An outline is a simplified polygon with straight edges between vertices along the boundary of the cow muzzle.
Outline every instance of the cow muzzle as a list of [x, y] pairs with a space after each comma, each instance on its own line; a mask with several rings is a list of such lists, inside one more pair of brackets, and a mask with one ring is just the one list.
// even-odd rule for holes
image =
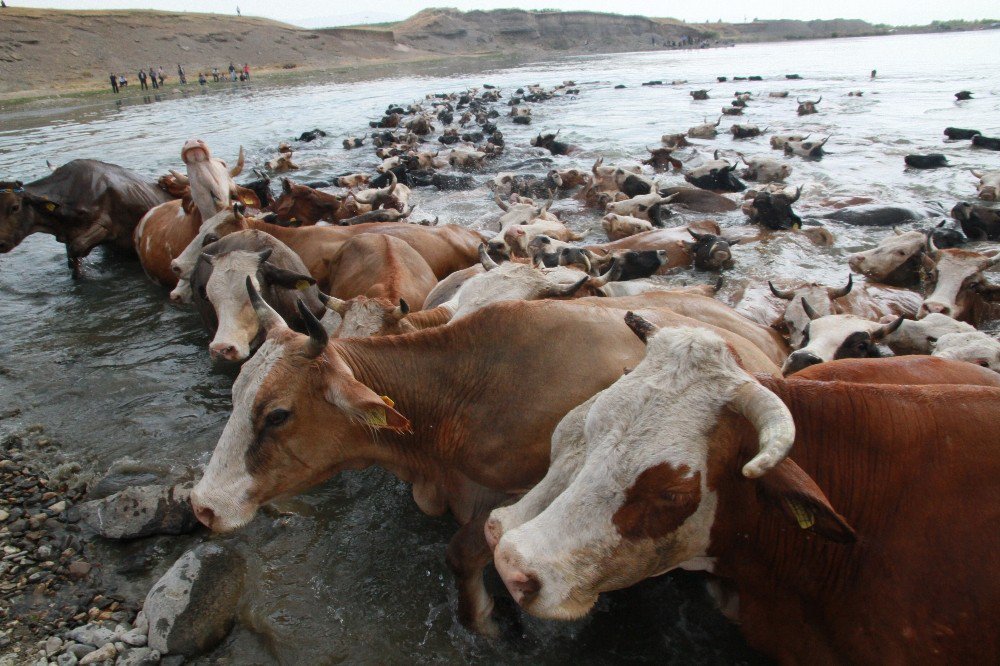
[[791, 354], [786, 361], [782, 369], [782, 375], [788, 376], [808, 367], [823, 363], [822, 359], [809, 351], [799, 350]]

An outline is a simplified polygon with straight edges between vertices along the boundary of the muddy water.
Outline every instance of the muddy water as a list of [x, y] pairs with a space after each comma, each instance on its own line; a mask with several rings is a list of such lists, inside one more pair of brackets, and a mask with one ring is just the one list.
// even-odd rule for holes
[[[793, 157], [791, 184], [803, 185], [802, 214], [825, 196], [872, 196], [877, 200], [943, 210], [975, 194], [968, 168], [1000, 168], [1000, 155], [942, 140], [945, 126], [973, 127], [995, 136], [1000, 132], [1000, 90], [982, 55], [999, 51], [1000, 32], [991, 32], [757, 45], [718, 50], [579, 57], [484, 71], [479, 63], [454, 62], [411, 75], [352, 82], [311, 81], [292, 86], [259, 84], [155, 100], [0, 116], [0, 177], [27, 180], [44, 175], [46, 158], [58, 164], [76, 157], [102, 158], [153, 176], [180, 165], [179, 148], [188, 137], [204, 137], [219, 156], [232, 159], [243, 144], [253, 165], [270, 158], [277, 143], [319, 126], [331, 137], [305, 146], [296, 154], [302, 181], [376, 166], [369, 150], [345, 152], [338, 146], [345, 135], [358, 134], [389, 104], [490, 81], [509, 91], [520, 84], [578, 81], [582, 94], [533, 106], [535, 122], [529, 129], [501, 121], [510, 149], [498, 169], [541, 155], [526, 146], [533, 131], [562, 128], [562, 138], [583, 148], [578, 155], [553, 159], [555, 166], [587, 166], [600, 155], [609, 163], [635, 160], [665, 132], [677, 132], [717, 114], [736, 89], [757, 93], [741, 122], [832, 136], [825, 159], [809, 163]], [[695, 577], [674, 575], [605, 597], [590, 618], [567, 625], [525, 618], [501, 600], [498, 605], [505, 636], [490, 643], [462, 631], [453, 614], [455, 595], [442, 555], [453, 528], [449, 520], [425, 518], [417, 511], [405, 486], [383, 472], [371, 470], [346, 474], [264, 516], [236, 537], [252, 568], [237, 630], [215, 656], [229, 655], [236, 663], [389, 663], [479, 661], [500, 663], [741, 662], [760, 660], [707, 602]], [[233, 369], [210, 365], [206, 338], [193, 312], [169, 306], [165, 292], [145, 279], [136, 262], [96, 252], [86, 263], [86, 280], [70, 280], [61, 245], [37, 235], [0, 260], [0, 391], [4, 405], [22, 408], [20, 420], [0, 423], [6, 429], [43, 422], [63, 445], [63, 454], [97, 471], [124, 457], [176, 474], [207, 460], [227, 417]], [[870, 245], [886, 231], [828, 225], [839, 241], [828, 250], [787, 235], [737, 249], [737, 267], [727, 275], [727, 295], [749, 280], [798, 275], [840, 283], [846, 275], [845, 254]], [[182, 544], [156, 540], [102, 553], [107, 583], [139, 594]], [[418, 209], [449, 222], [487, 229], [498, 213], [485, 188], [459, 193], [417, 192]], [[555, 205], [575, 228], [601, 241], [600, 218], [565, 199]], [[699, 144], [703, 155], [717, 148], [771, 154], [765, 138], [734, 142], [724, 119], [718, 140]], [[905, 170], [901, 158], [908, 152], [945, 152], [953, 167], [925, 173]], [[796, 117], [794, 96], [823, 97], [820, 115]], [[715, 83], [716, 75], [764, 75], [764, 82]], [[687, 79], [687, 86], [639, 87], [650, 79]], [[692, 88], [711, 88], [712, 100], [696, 102], [687, 93]], [[956, 104], [953, 92], [974, 90], [976, 99]], [[719, 220], [728, 227], [744, 223], [738, 212]], [[771, 90], [790, 90], [789, 99], [766, 98]], [[711, 275], [690, 274], [690, 281], [715, 281]], [[543, 173], [550, 165], [538, 162], [527, 170]], [[791, 71], [803, 75], [801, 82], [783, 79]]]

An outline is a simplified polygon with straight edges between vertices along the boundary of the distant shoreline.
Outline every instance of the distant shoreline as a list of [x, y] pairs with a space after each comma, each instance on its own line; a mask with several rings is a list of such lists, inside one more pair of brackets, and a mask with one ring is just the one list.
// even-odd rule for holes
[[[398, 23], [307, 30], [266, 19], [225, 15], [137, 10], [89, 11], [8, 8], [0, 10], [0, 108], [7, 111], [60, 105], [85, 106], [89, 99], [113, 100], [107, 72], [125, 73], [131, 85], [116, 98], [129, 101], [199, 90], [198, 71], [208, 74], [214, 65], [224, 74], [230, 62], [250, 64], [252, 79], [269, 83], [323, 77], [369, 78], [400, 69], [409, 70], [461, 59], [482, 62], [557, 58], [563, 56], [725, 46], [737, 44], [994, 29], [1000, 22], [940, 22], [929, 26], [889, 27], [853, 20], [813, 21], [756, 21], [744, 24], [690, 24], [672, 20], [598, 13], [503, 10], [462, 12], [445, 9], [428, 9]], [[137, 71], [161, 65], [168, 74], [164, 91], [139, 91]], [[183, 63], [189, 83], [184, 87], [177, 84], [176, 63]], [[240, 83], [208, 83], [209, 90]]]

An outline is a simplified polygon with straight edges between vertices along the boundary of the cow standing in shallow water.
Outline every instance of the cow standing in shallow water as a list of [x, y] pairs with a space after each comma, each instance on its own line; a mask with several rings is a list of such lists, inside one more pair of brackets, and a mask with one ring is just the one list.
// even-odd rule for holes
[[1000, 658], [998, 617], [981, 609], [1000, 607], [1000, 577], [995, 575], [1000, 532], [983, 528], [999, 522], [1000, 437], [994, 425], [1000, 389], [978, 386], [884, 386], [878, 380], [897, 374], [872, 368], [865, 377], [877, 385], [838, 382], [832, 373], [822, 382], [751, 375], [740, 354], [710, 332], [656, 327], [638, 321], [649, 348], [642, 363], [617, 383], [566, 415], [553, 434], [552, 463], [546, 478], [513, 506], [494, 510], [485, 528], [498, 571], [515, 600], [532, 615], [571, 621], [588, 613], [601, 592], [619, 589], [676, 568], [707, 571], [718, 577], [709, 585], [724, 612], [739, 625], [749, 644], [783, 663], [992, 663]]

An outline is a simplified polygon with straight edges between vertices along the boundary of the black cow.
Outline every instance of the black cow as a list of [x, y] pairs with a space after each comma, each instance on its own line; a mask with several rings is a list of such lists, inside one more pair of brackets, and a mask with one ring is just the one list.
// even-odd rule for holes
[[988, 207], [962, 202], [955, 205], [951, 211], [951, 216], [959, 222], [963, 232], [972, 241], [986, 240], [1000, 240], [1000, 210], [993, 209]]
[[319, 138], [327, 136], [327, 133], [320, 129], [317, 128], [310, 131], [305, 131], [298, 137], [298, 141], [303, 142], [311, 142]]
[[905, 156], [904, 161], [907, 166], [919, 169], [930, 169], [944, 167], [948, 166], [947, 160], [944, 154], [933, 153], [924, 155], [914, 154]]
[[788, 230], [801, 228], [802, 220], [792, 209], [792, 204], [798, 201], [801, 195], [802, 188], [798, 187], [793, 197], [784, 192], [774, 193], [763, 191], [757, 193], [747, 211], [751, 222], [758, 224], [772, 230]]
[[556, 139], [561, 130], [559, 130], [555, 133], [544, 134], [539, 134], [530, 142], [532, 146], [548, 149], [552, 155], [569, 155], [577, 150], [576, 147], [564, 142], [557, 141]]
[[707, 233], [701, 234], [688, 228], [689, 234], [694, 238], [694, 242], [685, 242], [685, 246], [692, 256], [694, 267], [699, 270], [717, 271], [732, 266], [733, 262], [731, 251], [731, 245], [737, 244], [738, 240], [729, 241], [713, 234]]
[[1000, 138], [988, 137], [979, 134], [972, 137], [972, 144], [975, 146], [996, 151], [1000, 151]]
[[977, 135], [983, 134], [979, 130], [948, 127], [943, 131], [947, 138], [954, 140], [967, 140], [972, 139]]

